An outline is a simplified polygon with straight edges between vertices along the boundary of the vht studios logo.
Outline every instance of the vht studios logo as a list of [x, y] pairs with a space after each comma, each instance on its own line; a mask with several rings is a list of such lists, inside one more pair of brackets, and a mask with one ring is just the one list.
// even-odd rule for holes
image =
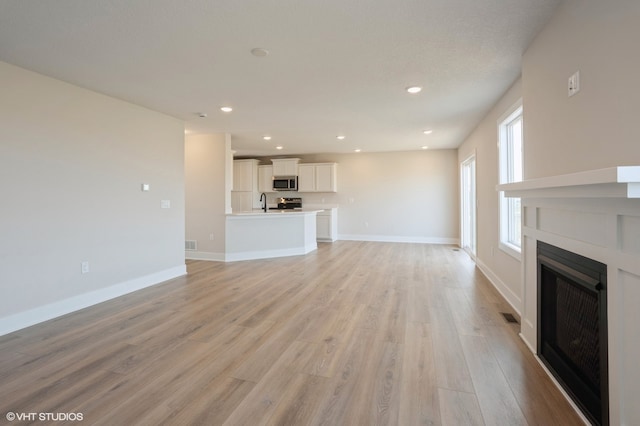
[[28, 413], [20, 413], [8, 412], [5, 417], [9, 421], [79, 421], [83, 421], [83, 413], [36, 413], [32, 412]]

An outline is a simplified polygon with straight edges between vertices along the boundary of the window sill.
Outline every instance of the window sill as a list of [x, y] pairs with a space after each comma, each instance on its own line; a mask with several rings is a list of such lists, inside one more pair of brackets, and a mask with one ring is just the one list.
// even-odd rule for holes
[[521, 261], [521, 248], [508, 243], [500, 242], [499, 245], [500, 250], [501, 250], [512, 257], [519, 261]]

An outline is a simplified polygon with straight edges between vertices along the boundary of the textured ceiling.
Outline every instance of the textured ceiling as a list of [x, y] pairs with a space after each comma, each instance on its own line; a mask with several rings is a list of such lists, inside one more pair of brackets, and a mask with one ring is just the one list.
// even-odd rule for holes
[[[0, 0], [0, 60], [180, 118], [188, 131], [196, 133], [230, 132], [234, 149], [241, 155], [263, 155], [363, 151], [412, 151], [426, 145], [431, 149], [456, 148], [520, 73], [521, 55], [561, 0], [182, 0]], [[269, 50], [267, 57], [255, 57], [249, 52], [257, 46]], [[408, 95], [404, 89], [413, 84], [425, 88], [417, 95]], [[223, 113], [218, 109], [225, 104], [234, 107], [233, 113]], [[434, 130], [430, 136], [422, 133], [425, 128]], [[271, 141], [261, 140], [266, 134], [273, 136]], [[342, 142], [335, 138], [340, 134], [347, 136]]]

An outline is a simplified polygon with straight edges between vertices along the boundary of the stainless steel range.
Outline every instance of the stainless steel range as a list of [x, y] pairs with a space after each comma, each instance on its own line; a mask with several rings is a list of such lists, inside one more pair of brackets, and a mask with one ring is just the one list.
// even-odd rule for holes
[[302, 210], [302, 199], [298, 197], [283, 197], [278, 199], [277, 208], [272, 208], [270, 209], [283, 210]]

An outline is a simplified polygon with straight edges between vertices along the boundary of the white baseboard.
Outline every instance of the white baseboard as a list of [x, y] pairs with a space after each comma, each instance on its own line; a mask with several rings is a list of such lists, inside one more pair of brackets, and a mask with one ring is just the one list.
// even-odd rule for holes
[[228, 262], [238, 261], [262, 259], [291, 256], [304, 255], [317, 249], [317, 244], [308, 245], [308, 246], [284, 249], [260, 251], [249, 251], [234, 253], [227, 253], [224, 260]]
[[0, 319], [0, 336], [82, 309], [112, 299], [186, 274], [186, 265], [175, 267], [130, 280], [108, 287], [83, 294], [8, 316]]
[[[219, 253], [187, 250], [185, 253], [185, 258], [191, 260], [199, 260], [228, 262], [271, 258], [301, 255], [304, 255], [317, 249], [317, 244], [315, 242], [306, 246], [286, 249], [262, 251], [251, 251], [236, 253]], [[459, 240], [452, 238], [434, 238], [412, 237], [386, 236], [374, 235], [340, 235], [338, 240], [362, 241], [385, 242], [414, 243], [455, 245], [459, 245]], [[318, 240], [321, 242], [333, 242], [336, 240]]]
[[400, 236], [378, 235], [352, 234], [342, 234], [338, 236], [338, 240], [362, 241], [385, 242], [412, 243], [435, 244], [459, 245], [459, 239], [453, 238], [427, 237], [414, 237]]
[[519, 336], [521, 339], [525, 344], [531, 351], [535, 356], [537, 353], [536, 349], [533, 346], [526, 338], [522, 333], [519, 333]]
[[207, 252], [199, 251], [195, 251], [185, 250], [185, 259], [194, 260], [220, 261], [225, 262], [225, 253]]
[[521, 311], [522, 301], [519, 295], [513, 292], [491, 269], [478, 258], [475, 259], [476, 264], [480, 270], [496, 289], [506, 300], [520, 317], [521, 315]]
[[303, 247], [299, 247], [284, 249], [256, 251], [249, 251], [234, 253], [219, 253], [195, 251], [185, 251], [185, 258], [191, 260], [200, 260], [211, 261], [228, 262], [263, 259], [281, 257], [304, 255], [317, 249], [317, 245], [315, 242]]
[[577, 414], [586, 426], [588, 426], [592, 424], [582, 412], [581, 410], [569, 395], [564, 388], [558, 381], [555, 377], [540, 358], [534, 353], [534, 357], [539, 364], [557, 388]]

